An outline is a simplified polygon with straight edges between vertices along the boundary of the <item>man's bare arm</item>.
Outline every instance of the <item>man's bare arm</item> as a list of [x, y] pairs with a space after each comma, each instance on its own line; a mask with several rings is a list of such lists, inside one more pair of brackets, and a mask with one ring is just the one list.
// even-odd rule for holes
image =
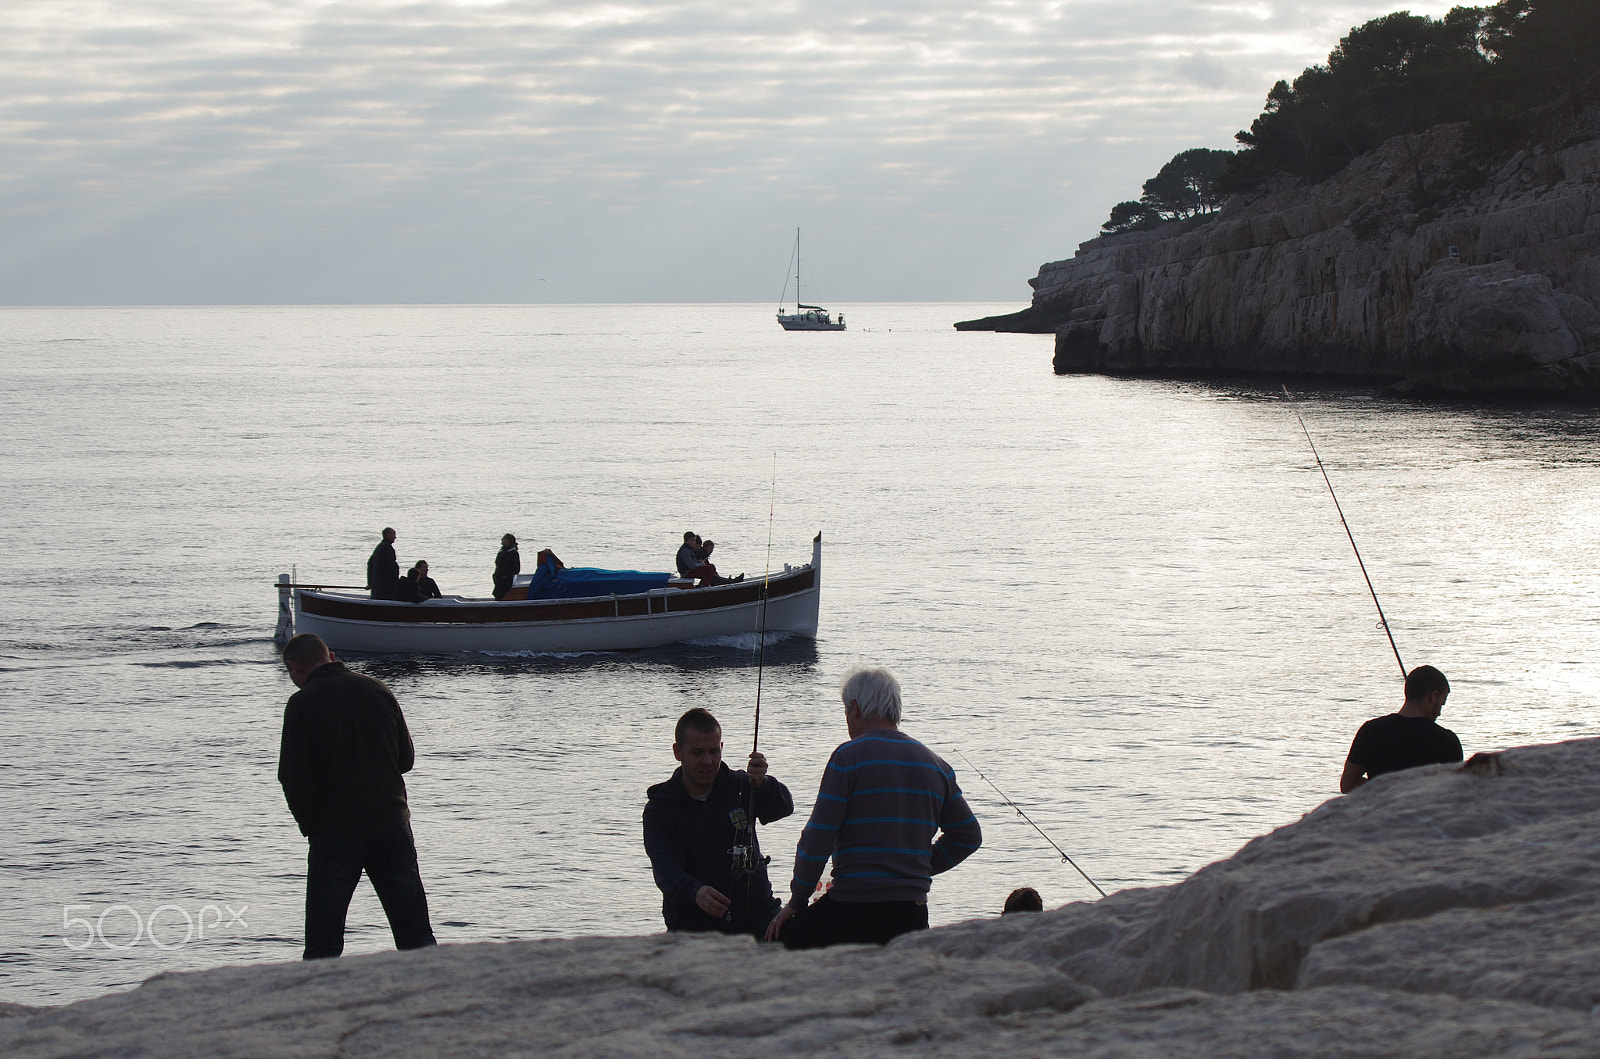
[[1364, 768], [1353, 760], [1347, 758], [1340, 780], [1340, 794], [1347, 794], [1367, 782]]

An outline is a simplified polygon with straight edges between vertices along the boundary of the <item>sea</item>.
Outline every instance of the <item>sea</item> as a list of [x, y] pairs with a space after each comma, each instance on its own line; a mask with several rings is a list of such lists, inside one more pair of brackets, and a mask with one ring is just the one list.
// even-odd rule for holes
[[[1418, 400], [1291, 379], [1172, 381], [1052, 374], [1050, 336], [955, 332], [952, 322], [1019, 308], [1000, 304], [846, 304], [846, 333], [783, 333], [769, 305], [0, 308], [0, 732], [0, 1002], [50, 1006], [135, 986], [153, 974], [299, 958], [305, 849], [275, 780], [282, 707], [293, 689], [273, 645], [277, 576], [357, 586], [382, 527], [394, 526], [402, 567], [424, 557], [445, 593], [485, 594], [502, 533], [577, 565], [668, 571], [685, 529], [715, 540], [721, 571], [750, 577], [808, 560], [822, 533], [821, 619], [817, 639], [739, 636], [630, 653], [346, 657], [396, 692], [418, 748], [408, 786], [422, 872], [442, 944], [649, 934], [663, 927], [639, 825], [647, 787], [670, 776], [673, 721], [693, 705], [718, 715], [735, 765], [758, 743], [799, 808], [761, 832], [781, 892], [828, 753], [846, 737], [837, 681], [854, 664], [889, 665], [905, 690], [904, 729], [950, 761], [985, 830], [983, 849], [933, 883], [933, 924], [994, 916], [1013, 887], [1034, 886], [1051, 907], [1126, 888], [1170, 885], [1335, 797], [1343, 758], [1360, 722], [1399, 707], [1401, 666], [1438, 665], [1454, 688], [1442, 718], [1470, 752], [1600, 735], [1600, 411], [1572, 404]], [[351, 906], [347, 953], [392, 948], [379, 903], [364, 883]], [[1308, 438], [1314, 442], [1395, 639], [1393, 651]]]

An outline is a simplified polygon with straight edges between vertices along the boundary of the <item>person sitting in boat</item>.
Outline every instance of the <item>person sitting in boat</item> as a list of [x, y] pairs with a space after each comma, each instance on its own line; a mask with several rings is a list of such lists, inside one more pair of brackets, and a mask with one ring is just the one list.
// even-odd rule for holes
[[684, 542], [677, 554], [676, 563], [680, 576], [698, 579], [701, 587], [731, 583], [743, 580], [743, 575], [732, 579], [720, 577], [709, 556], [714, 548], [714, 542], [702, 542], [700, 537], [692, 531], [685, 531]]
[[701, 583], [715, 585], [742, 582], [746, 576], [742, 573], [733, 578], [725, 578], [720, 576], [711, 560], [715, 545], [714, 541], [707, 540], [702, 543], [700, 550], [703, 562], [701, 569], [709, 572], [709, 574]]
[[400, 581], [398, 591], [398, 599], [405, 602], [420, 603], [432, 598], [439, 598], [441, 594], [435, 582], [428, 575], [428, 563], [424, 560], [419, 560]]
[[441, 598], [441, 593], [435, 581], [429, 575], [430, 568], [427, 560], [418, 560], [415, 566], [419, 574], [418, 580], [424, 599], [433, 598]]
[[678, 550], [676, 557], [676, 567], [680, 577], [692, 578], [697, 576], [694, 571], [704, 564], [704, 558], [700, 551], [700, 539], [697, 534], [692, 531], [685, 531], [682, 545]]
[[493, 578], [493, 599], [502, 600], [510, 590], [515, 577], [520, 571], [520, 556], [517, 550], [517, 540], [513, 534], [507, 533], [503, 536], [501, 548], [496, 557]]

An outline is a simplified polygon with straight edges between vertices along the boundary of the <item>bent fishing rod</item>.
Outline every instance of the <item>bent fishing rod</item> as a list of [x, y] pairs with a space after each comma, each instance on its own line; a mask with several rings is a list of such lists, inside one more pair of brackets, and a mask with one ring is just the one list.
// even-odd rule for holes
[[1035, 822], [984, 773], [974, 765], [961, 750], [957, 749], [957, 753], [972, 771], [987, 783], [1000, 796], [1004, 803], [1015, 811], [1061, 856], [1062, 860], [1071, 865], [1103, 898], [1107, 896], [1105, 891], [1077, 865], [1067, 853]]
[[[1294, 411], [1301, 426], [1318, 468], [1321, 473], [1351, 545], [1379, 617], [1379, 623], [1385, 633], [1400, 669], [1403, 679], [1407, 674], [1391, 630], [1363, 561], [1349, 525], [1345, 517], [1330, 478], [1313, 442], [1303, 417], [1295, 407]], [[1293, 405], [1294, 399], [1284, 384], [1283, 391]]]

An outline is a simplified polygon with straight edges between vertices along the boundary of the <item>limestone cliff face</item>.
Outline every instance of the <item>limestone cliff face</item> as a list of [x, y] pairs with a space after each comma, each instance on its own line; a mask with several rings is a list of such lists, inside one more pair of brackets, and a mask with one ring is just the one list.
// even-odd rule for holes
[[[1097, 238], [1081, 245], [1074, 258], [1041, 266], [1031, 308], [1017, 315], [957, 325], [967, 329], [1056, 331], [1056, 372], [1094, 372], [1149, 374], [1262, 372], [1364, 376], [1435, 390], [1564, 392], [1600, 396], [1600, 109], [1546, 131], [1541, 142], [1486, 164], [1465, 149], [1465, 126], [1440, 126], [1418, 137], [1398, 137], [1319, 185], [1287, 184], [1249, 202], [1237, 201], [1196, 228], [1176, 223], [1152, 231]], [[1415, 203], [1431, 199], [1436, 207], [1418, 211]]]

